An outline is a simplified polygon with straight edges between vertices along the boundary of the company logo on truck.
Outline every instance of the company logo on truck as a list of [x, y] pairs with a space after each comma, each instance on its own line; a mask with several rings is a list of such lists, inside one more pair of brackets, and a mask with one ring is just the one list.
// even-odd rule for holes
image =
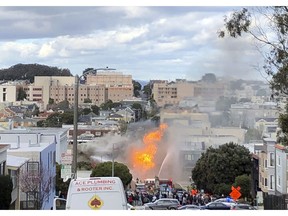
[[100, 209], [103, 205], [104, 204], [102, 200], [96, 195], [95, 195], [89, 200], [88, 204], [90, 208], [96, 210]]

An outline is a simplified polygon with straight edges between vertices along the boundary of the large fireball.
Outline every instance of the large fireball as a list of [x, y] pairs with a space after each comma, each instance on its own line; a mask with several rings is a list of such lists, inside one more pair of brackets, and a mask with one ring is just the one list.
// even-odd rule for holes
[[132, 156], [133, 168], [135, 168], [144, 172], [151, 169], [155, 167], [155, 162], [154, 158], [156, 153], [157, 153], [157, 146], [158, 144], [161, 140], [163, 136], [164, 132], [167, 127], [167, 125], [165, 124], [161, 124], [159, 128], [159, 129], [156, 130], [148, 133], [144, 135], [143, 140], [144, 146], [141, 148], [136, 149], [132, 149]]

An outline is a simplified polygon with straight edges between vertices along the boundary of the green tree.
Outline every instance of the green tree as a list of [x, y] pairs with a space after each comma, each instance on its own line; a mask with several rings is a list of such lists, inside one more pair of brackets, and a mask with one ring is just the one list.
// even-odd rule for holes
[[[124, 188], [125, 188], [131, 183], [132, 179], [132, 174], [131, 174], [129, 169], [126, 165], [122, 163], [114, 162], [114, 175], [115, 177], [119, 177], [122, 181]], [[111, 176], [112, 170], [112, 162], [108, 161], [110, 162], [105, 162], [97, 164], [95, 168], [92, 170], [91, 177], [100, 177]]]
[[23, 88], [24, 87], [20, 87], [18, 90], [17, 99], [17, 101], [24, 101], [22, 100], [26, 99], [27, 95]]
[[100, 108], [96, 105], [92, 105], [91, 108], [92, 112], [96, 114], [97, 115], [99, 115]]
[[50, 98], [49, 99], [48, 104], [50, 105], [54, 104], [54, 99]]
[[67, 195], [68, 190], [71, 179], [70, 179], [67, 181], [65, 183], [61, 177], [61, 165], [57, 163], [56, 166], [56, 191], [58, 196], [60, 190], [63, 195]]
[[72, 111], [67, 111], [61, 114], [60, 115], [60, 121], [62, 124], [60, 125], [65, 124], [73, 124], [74, 122], [74, 112]]
[[70, 69], [60, 69], [56, 67], [52, 67], [44, 65], [36, 64], [16, 64], [7, 69], [0, 69], [0, 80], [17, 80], [21, 79], [24, 80], [30, 80], [28, 81], [33, 84], [35, 76], [72, 76], [72, 75], [69, 70]]
[[235, 177], [241, 175], [246, 174], [250, 174], [252, 166], [251, 157], [250, 153], [248, 149], [242, 146], [230, 142], [222, 145], [217, 149], [209, 147], [205, 153], [203, 153], [192, 170], [192, 178], [198, 189], [204, 189], [205, 191], [214, 193], [217, 189], [217, 185], [221, 183], [232, 185], [235, 181]]
[[110, 110], [111, 108], [112, 103], [113, 105], [113, 101], [109, 99], [110, 100], [105, 101], [107, 102], [101, 104], [100, 106], [101, 110]]
[[240, 186], [241, 198], [250, 198], [251, 196], [251, 189], [252, 185], [251, 182], [251, 176], [250, 176], [246, 174], [242, 174], [244, 175], [237, 176], [235, 179], [235, 181], [234, 186], [236, 187]]
[[92, 100], [89, 98], [85, 98], [84, 101], [84, 103], [92, 103]]
[[0, 175], [0, 189], [1, 187], [0, 194], [0, 210], [9, 210], [10, 205], [11, 201], [12, 200], [11, 195], [13, 188], [13, 184], [10, 176], [6, 175]]
[[151, 99], [152, 95], [152, 91], [150, 82], [144, 86], [143, 89], [144, 94], [146, 94], [147, 98], [150, 99]]
[[81, 114], [86, 115], [88, 115], [91, 111], [91, 109], [89, 108], [84, 108], [83, 110], [82, 108]]
[[215, 194], [220, 195], [224, 195], [225, 197], [229, 195], [231, 191], [231, 184], [219, 183], [220, 184], [216, 184], [214, 188], [215, 188], [213, 192]]
[[69, 110], [69, 104], [68, 100], [64, 100], [60, 102], [56, 105], [56, 109], [62, 110], [66, 111]]
[[136, 97], [140, 96], [140, 92], [142, 88], [142, 85], [138, 82], [134, 80], [132, 80], [133, 86], [133, 90], [135, 98]]
[[56, 113], [49, 115], [45, 121], [44, 119], [43, 125], [45, 125], [47, 127], [60, 127], [62, 126], [62, 122], [61, 115], [60, 113]]
[[279, 114], [278, 123], [278, 124], [281, 129], [281, 131], [278, 131], [277, 134], [277, 142], [279, 142], [286, 146], [288, 145], [288, 104], [285, 105], [285, 110], [284, 112]]
[[[227, 35], [233, 38], [241, 37], [243, 34], [247, 34], [253, 37], [258, 43], [257, 48], [262, 54], [264, 61], [262, 69], [269, 76], [265, 79], [269, 80], [270, 87], [272, 91], [272, 97], [276, 100], [281, 99], [282, 96], [288, 96], [288, 53], [287, 47], [288, 41], [288, 6], [276, 6], [274, 7], [267, 7], [249, 8], [249, 10], [246, 8], [236, 11], [229, 17], [226, 16], [224, 20], [224, 29], [219, 31], [219, 37], [224, 37]], [[283, 145], [287, 145], [288, 118], [287, 107], [284, 114], [279, 119], [282, 132], [279, 132], [280, 137], [278, 139]], [[262, 22], [258, 22], [260, 18]]]

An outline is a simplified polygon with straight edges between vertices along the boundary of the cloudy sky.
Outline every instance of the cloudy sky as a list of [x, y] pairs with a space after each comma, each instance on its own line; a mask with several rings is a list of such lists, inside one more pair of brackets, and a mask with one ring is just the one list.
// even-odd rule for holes
[[217, 31], [223, 27], [224, 16], [241, 7], [209, 6], [202, 7], [194, 6], [135, 6], [80, 6], [69, 7], [51, 6], [47, 7], [15, 6], [0, 6], [0, 68], [7, 68], [19, 63], [35, 63], [69, 69], [73, 75], [80, 74], [87, 68], [101, 68], [105, 67], [114, 68], [125, 74], [131, 74], [133, 79], [138, 80], [163, 79], [172, 81], [178, 78], [184, 78], [190, 80], [198, 80], [206, 73], [214, 73], [219, 76], [234, 76], [244, 79], [263, 79], [259, 71], [255, 70], [255, 65], [262, 64], [262, 59], [249, 36], [238, 39], [227, 38], [223, 39], [217, 37]]

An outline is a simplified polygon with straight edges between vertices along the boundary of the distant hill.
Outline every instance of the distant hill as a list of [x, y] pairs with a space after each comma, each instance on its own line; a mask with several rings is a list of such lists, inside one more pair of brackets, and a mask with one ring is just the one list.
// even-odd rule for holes
[[60, 69], [56, 67], [52, 67], [44, 65], [36, 64], [17, 64], [7, 69], [0, 69], [0, 80], [12, 81], [17, 80], [29, 80], [31, 84], [32, 83], [34, 82], [34, 76], [73, 76], [70, 71], [69, 69]]

